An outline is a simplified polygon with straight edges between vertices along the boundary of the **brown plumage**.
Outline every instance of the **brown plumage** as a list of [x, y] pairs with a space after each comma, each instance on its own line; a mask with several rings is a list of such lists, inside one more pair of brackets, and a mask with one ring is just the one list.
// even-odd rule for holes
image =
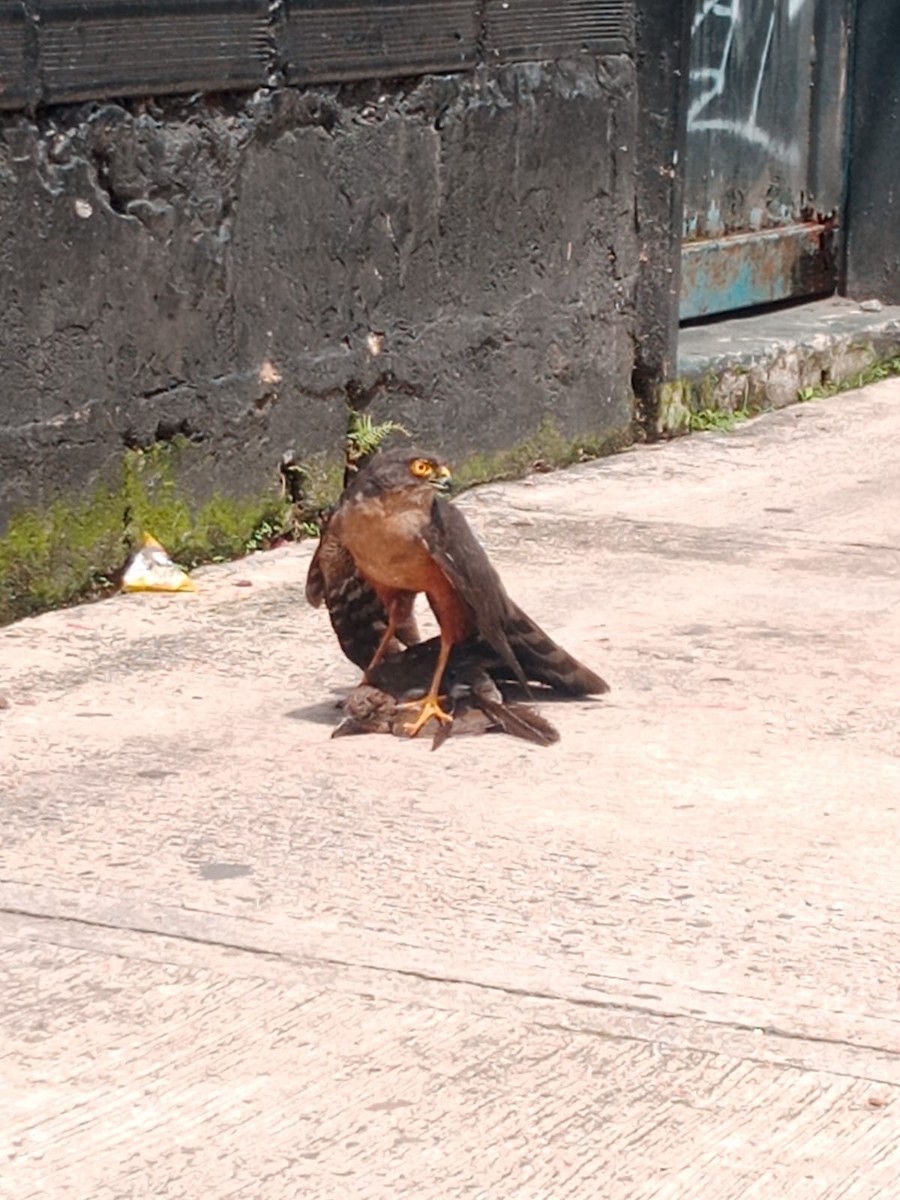
[[[388, 620], [384, 605], [371, 584], [360, 575], [349, 552], [331, 532], [329, 518], [324, 522], [319, 543], [309, 567], [306, 583], [306, 599], [314, 608], [326, 604], [332, 626], [345, 655], [364, 671], [369, 666], [386, 631]], [[394, 653], [419, 641], [420, 637], [410, 601], [408, 612], [400, 615], [395, 636], [386, 649], [386, 653]]]
[[496, 678], [513, 678], [526, 688], [530, 679], [570, 695], [602, 694], [609, 689], [601, 678], [562, 649], [509, 598], [498, 575], [461, 512], [437, 493], [445, 491], [451, 477], [448, 468], [433, 456], [399, 449], [374, 457], [345, 490], [327, 526], [310, 568], [306, 594], [313, 604], [326, 600], [340, 643], [353, 662], [366, 662], [367, 677], [396, 646], [397, 639], [409, 643], [417, 636], [411, 614], [416, 594], [424, 592], [437, 618], [442, 635], [431, 684], [408, 731], [413, 736], [429, 719], [450, 720], [439, 703], [439, 690], [454, 647], [476, 648]]

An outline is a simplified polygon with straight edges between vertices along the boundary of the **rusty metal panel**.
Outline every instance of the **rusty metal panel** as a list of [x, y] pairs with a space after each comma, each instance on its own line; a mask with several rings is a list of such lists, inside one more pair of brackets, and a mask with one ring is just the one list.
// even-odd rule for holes
[[288, 5], [286, 22], [279, 39], [280, 56], [288, 83], [372, 78], [381, 75], [412, 75], [426, 72], [459, 71], [475, 63], [479, 26], [476, 0], [369, 0], [296, 0]]
[[683, 246], [681, 318], [688, 319], [724, 311], [748, 308], [797, 296], [829, 293], [833, 290], [835, 273], [833, 245], [834, 224], [811, 222], [758, 233], [736, 234], [722, 238], [699, 240]]
[[28, 102], [28, 60], [36, 58], [35, 45], [29, 46], [29, 40], [36, 44], [36, 34], [28, 20], [24, 4], [10, 0], [0, 0], [0, 108], [21, 108]]
[[485, 57], [508, 61], [546, 60], [585, 52], [595, 54], [624, 52], [633, 42], [632, 6], [629, 0], [485, 0]]

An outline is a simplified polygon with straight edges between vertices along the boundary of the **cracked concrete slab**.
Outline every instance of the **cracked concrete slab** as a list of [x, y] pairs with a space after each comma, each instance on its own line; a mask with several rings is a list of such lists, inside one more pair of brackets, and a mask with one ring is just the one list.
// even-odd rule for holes
[[339, 696], [356, 681], [321, 614], [304, 606], [303, 581], [311, 546], [291, 547], [199, 572], [197, 595], [129, 596], [24, 621], [0, 631], [0, 908], [0, 1150], [4, 1196], [79, 1199], [143, 1196], [588, 1198], [877, 1197], [900, 1190], [897, 811], [900, 800], [900, 547], [895, 528], [900, 471], [900, 380], [705, 434], [513, 484], [487, 486], [461, 499], [516, 600], [614, 685], [609, 699], [545, 704], [563, 740], [548, 750], [498, 736], [429, 745], [386, 737], [329, 740]]

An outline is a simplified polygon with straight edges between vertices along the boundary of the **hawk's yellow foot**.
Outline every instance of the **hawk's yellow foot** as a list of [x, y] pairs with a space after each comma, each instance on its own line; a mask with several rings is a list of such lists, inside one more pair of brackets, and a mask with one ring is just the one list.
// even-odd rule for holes
[[411, 724], [404, 725], [405, 732], [411, 737], [416, 736], [423, 726], [433, 717], [442, 723], [451, 723], [453, 719], [451, 715], [444, 711], [440, 703], [440, 695], [430, 694], [421, 699], [401, 704], [400, 708], [410, 708], [419, 707], [419, 714]]

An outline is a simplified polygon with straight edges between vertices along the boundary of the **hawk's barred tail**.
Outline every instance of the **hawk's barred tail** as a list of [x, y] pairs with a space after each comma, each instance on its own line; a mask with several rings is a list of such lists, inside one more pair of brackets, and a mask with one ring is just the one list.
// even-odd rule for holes
[[364, 586], [356, 586], [359, 581], [353, 579], [330, 595], [329, 614], [333, 630], [346, 657], [361, 669], [366, 670], [375, 653], [387, 626], [384, 608], [374, 591]]
[[556, 643], [526, 614], [510, 601], [510, 612], [505, 628], [510, 644], [528, 679], [542, 683], [558, 691], [576, 696], [605, 694], [610, 687], [601, 677], [581, 663]]

